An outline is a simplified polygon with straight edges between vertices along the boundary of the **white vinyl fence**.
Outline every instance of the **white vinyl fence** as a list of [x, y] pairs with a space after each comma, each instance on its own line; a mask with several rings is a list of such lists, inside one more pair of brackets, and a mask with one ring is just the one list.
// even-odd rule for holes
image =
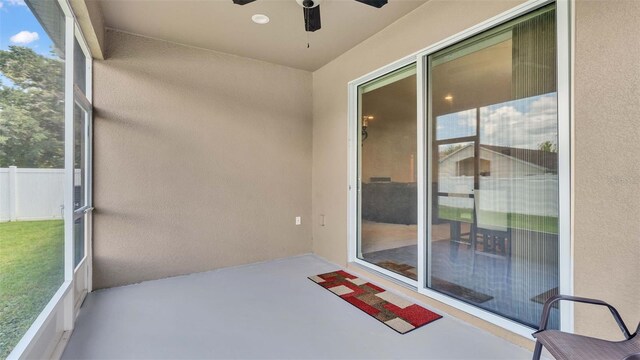
[[[473, 191], [473, 176], [460, 176], [456, 177], [450, 176], [439, 178], [439, 192], [463, 194], [484, 193], [483, 199], [480, 203], [480, 210], [498, 212], [558, 217], [558, 177], [555, 173], [514, 178], [504, 178], [480, 177], [480, 190]], [[441, 198], [439, 204], [456, 208], [473, 209], [474, 203], [473, 199], [454, 197]]]
[[41, 220], [62, 219], [64, 199], [64, 185], [65, 169], [39, 169], [17, 168], [12, 166], [8, 168], [0, 168], [0, 222], [26, 220]]

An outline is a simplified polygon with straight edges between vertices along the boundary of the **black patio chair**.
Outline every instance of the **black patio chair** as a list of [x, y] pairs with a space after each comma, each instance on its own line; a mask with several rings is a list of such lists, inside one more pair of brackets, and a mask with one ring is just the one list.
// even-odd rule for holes
[[[533, 360], [540, 360], [543, 345], [556, 360], [606, 360], [610, 359], [623, 360], [640, 360], [640, 323], [635, 333], [631, 334], [615, 308], [605, 302], [593, 299], [562, 295], [557, 295], [550, 298], [545, 302], [539, 330], [532, 334], [537, 339], [533, 356]], [[552, 305], [560, 300], [564, 300], [582, 303], [605, 306], [609, 309], [626, 339], [622, 341], [611, 341], [554, 330], [547, 330], [548, 319]]]

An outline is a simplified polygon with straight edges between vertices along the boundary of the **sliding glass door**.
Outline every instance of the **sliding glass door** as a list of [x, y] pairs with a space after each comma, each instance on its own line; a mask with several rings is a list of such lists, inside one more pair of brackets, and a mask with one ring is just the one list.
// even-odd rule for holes
[[[557, 19], [568, 19], [568, 5], [538, 1], [503, 14], [481, 26], [483, 30], [471, 29], [350, 83], [350, 129], [351, 145], [350, 172], [351, 260], [413, 286], [421, 293], [525, 335], [538, 324], [544, 301], [562, 291], [571, 294], [570, 245], [569, 80], [568, 47], [557, 47], [558, 39], [568, 42], [567, 23], [557, 26]], [[551, 310], [550, 327], [559, 328], [561, 307], [564, 329], [571, 329], [571, 309], [562, 305]]]
[[417, 281], [417, 196], [416, 173], [416, 114], [417, 110], [416, 87], [416, 65], [412, 64], [359, 86], [358, 163], [359, 214], [358, 258], [396, 274]]
[[[463, 301], [533, 327], [539, 322], [543, 301], [558, 292], [559, 281], [558, 258], [558, 137], [555, 8], [551, 5], [429, 55], [427, 59], [427, 95], [430, 134], [431, 196], [429, 200], [430, 241], [428, 287]], [[558, 314], [554, 312], [551, 323], [558, 327]]]

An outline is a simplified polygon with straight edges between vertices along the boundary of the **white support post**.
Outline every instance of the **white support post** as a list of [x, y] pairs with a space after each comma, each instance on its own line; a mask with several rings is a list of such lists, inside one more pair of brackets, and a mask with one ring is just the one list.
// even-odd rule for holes
[[66, 12], [65, 49], [66, 58], [65, 63], [65, 174], [64, 217], [65, 251], [65, 282], [69, 282], [71, 289], [64, 299], [64, 324], [63, 329], [67, 331], [73, 330], [75, 316], [74, 311], [75, 298], [74, 281], [74, 261], [73, 218], [74, 170], [74, 98], [73, 90], [74, 61], [74, 36], [75, 24], [70, 9]]
[[17, 221], [17, 166], [9, 166], [9, 180], [8, 184], [9, 194], [9, 207], [10, 221]]

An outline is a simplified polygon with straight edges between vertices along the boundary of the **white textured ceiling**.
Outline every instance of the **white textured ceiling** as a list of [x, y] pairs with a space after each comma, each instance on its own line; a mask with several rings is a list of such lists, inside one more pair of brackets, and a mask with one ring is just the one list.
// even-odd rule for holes
[[[233, 4], [231, 0], [88, 0], [100, 2], [106, 27], [146, 36], [266, 61], [311, 71], [317, 69], [424, 3], [426, 0], [391, 0], [380, 10], [352, 0], [324, 0], [321, 4], [322, 29], [310, 34], [304, 31], [303, 9], [293, 0], [259, 0], [243, 6]], [[251, 16], [258, 13], [268, 15], [272, 21], [265, 25], [253, 24]]]

